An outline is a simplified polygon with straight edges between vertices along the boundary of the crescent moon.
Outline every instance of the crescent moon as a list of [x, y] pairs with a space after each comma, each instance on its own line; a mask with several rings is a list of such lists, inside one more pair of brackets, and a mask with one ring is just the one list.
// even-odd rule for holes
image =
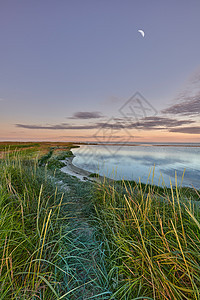
[[140, 32], [143, 37], [144, 37], [145, 34], [143, 30], [138, 30], [139, 34]]

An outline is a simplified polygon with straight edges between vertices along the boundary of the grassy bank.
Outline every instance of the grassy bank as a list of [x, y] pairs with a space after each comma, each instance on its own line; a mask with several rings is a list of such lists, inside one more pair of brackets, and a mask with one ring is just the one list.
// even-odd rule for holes
[[103, 255], [101, 251], [101, 244], [95, 239], [96, 233], [96, 226], [90, 226], [89, 218], [94, 211], [91, 199], [93, 186], [90, 182], [82, 182], [58, 170], [62, 165], [62, 160], [72, 155], [70, 149], [71, 145], [47, 145], [29, 145], [15, 145], [15, 148], [6, 147], [6, 151], [2, 151], [0, 163], [0, 209], [1, 213], [0, 220], [0, 299], [89, 299], [108, 299], [110, 294], [104, 274]]
[[136, 184], [130, 184], [127, 182], [117, 183], [110, 185], [105, 183], [97, 186], [94, 201], [99, 221], [101, 234], [100, 239], [103, 240], [107, 258], [107, 268], [109, 276], [109, 280], [113, 293], [111, 299], [200, 299], [200, 218], [198, 201], [192, 201], [193, 197], [188, 197], [189, 193], [179, 188], [163, 189], [148, 185]]
[[[122, 181], [105, 181], [101, 183], [83, 182], [58, 170], [63, 166], [62, 160], [72, 155], [71, 144], [39, 143], [22, 144], [6, 145], [6, 152], [1, 151], [0, 171], [0, 299], [68, 299], [72, 300], [93, 299], [120, 299], [124, 300], [141, 299], [200, 299], [200, 231], [199, 192], [193, 189], [176, 187], [164, 188], [134, 182]], [[97, 177], [97, 173], [90, 176]]]
[[10, 153], [4, 153], [4, 158], [0, 163], [0, 265], [0, 299], [54, 299], [58, 298], [60, 270], [56, 267], [57, 261], [57, 254], [60, 248], [59, 241], [61, 236], [60, 227], [61, 223], [60, 218], [60, 210], [62, 203], [62, 195], [58, 195], [55, 188], [51, 181], [47, 180], [47, 175], [44, 169], [39, 168], [37, 159], [33, 160], [20, 155], [16, 152], [10, 156]]

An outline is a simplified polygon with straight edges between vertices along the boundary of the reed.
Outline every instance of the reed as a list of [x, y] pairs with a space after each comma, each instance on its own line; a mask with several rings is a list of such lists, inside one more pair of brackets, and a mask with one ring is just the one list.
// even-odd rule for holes
[[96, 185], [96, 195], [93, 200], [98, 217], [99, 227], [106, 255], [108, 278], [113, 293], [110, 299], [200, 299], [200, 225], [199, 202], [194, 201], [182, 194], [182, 188], [177, 185], [169, 189], [165, 188], [161, 190], [152, 185], [132, 184], [126, 182], [110, 184], [106, 182]]
[[37, 159], [38, 149], [32, 148], [27, 153], [23, 146], [22, 151], [9, 149], [1, 156], [0, 165], [0, 299], [117, 299], [131, 300], [136, 299], [200, 299], [200, 230], [199, 191], [179, 186], [165, 188], [158, 187], [152, 184], [146, 184], [124, 181], [119, 182], [110, 180], [100, 183], [82, 182], [55, 169], [60, 167], [60, 160], [71, 154], [68, 147], [65, 154], [58, 149], [45, 148], [44, 155]]
[[[4, 152], [0, 161], [0, 299], [69, 299], [76, 300], [85, 298], [96, 299], [109, 299], [110, 295], [104, 263], [104, 253], [101, 249], [101, 244], [95, 240], [96, 229], [92, 225], [93, 214], [94, 210], [91, 201], [93, 187], [92, 183], [82, 183], [78, 180], [64, 174], [60, 171], [55, 169], [63, 155], [71, 155], [67, 147], [66, 153], [50, 154], [45, 165], [43, 160], [48, 153], [37, 159], [38, 151], [33, 152], [31, 156], [23, 151], [8, 150]], [[54, 154], [55, 163], [50, 165], [49, 161]], [[91, 212], [91, 228], [89, 218]], [[67, 185], [67, 189], [63, 188]]]
[[27, 158], [27, 155], [23, 155], [18, 152], [12, 153], [8, 152], [4, 153], [4, 158], [0, 162], [0, 299], [59, 299], [59, 294], [58, 290], [61, 273], [56, 265], [57, 263], [56, 255], [60, 250], [59, 241], [61, 237], [61, 224], [59, 221], [62, 195], [56, 194], [55, 187], [51, 181], [45, 181], [44, 169], [38, 167], [38, 161]]

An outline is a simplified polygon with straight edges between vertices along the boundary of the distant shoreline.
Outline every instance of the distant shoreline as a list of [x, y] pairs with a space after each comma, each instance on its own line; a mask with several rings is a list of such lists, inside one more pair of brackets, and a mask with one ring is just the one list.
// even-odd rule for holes
[[82, 142], [68, 141], [70, 142], [59, 141], [57, 142], [55, 141], [9, 141], [4, 140], [6, 141], [0, 141], [0, 145], [1, 147], [5, 145], [5, 147], [11, 145], [23, 145], [30, 144], [42, 144], [46, 145], [50, 144], [54, 145], [59, 145], [61, 146], [67, 144], [82, 146], [80, 145], [86, 145], [91, 146], [89, 145], [108, 146], [146, 146], [165, 147], [200, 147], [200, 142], [198, 143], [175, 143], [171, 142], [167, 143], [141, 142], [129, 143], [131, 142], [118, 142], [120, 143], [115, 142], [111, 143], [107, 142]]
[[144, 146], [161, 147], [200, 147], [200, 143], [197, 143], [195, 146], [195, 143], [187, 144], [188, 143], [184, 144], [183, 143], [179, 144], [158, 144], [148, 143], [150, 144], [145, 143], [141, 143], [135, 144], [136, 143], [131, 144], [121, 143], [82, 143], [74, 142], [75, 145], [80, 145], [78, 146], [84, 145], [91, 146], [89, 145], [106, 146], [130, 146], [134, 147], [139, 146]]

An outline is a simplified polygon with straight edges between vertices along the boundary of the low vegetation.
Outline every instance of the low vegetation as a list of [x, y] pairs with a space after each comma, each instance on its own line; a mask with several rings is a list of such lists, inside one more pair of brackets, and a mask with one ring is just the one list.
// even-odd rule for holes
[[109, 185], [105, 183], [98, 185], [96, 195], [94, 202], [98, 216], [102, 238], [107, 256], [107, 266], [109, 278], [113, 293], [111, 299], [200, 299], [200, 224], [199, 203], [181, 194], [181, 189], [177, 187], [174, 189], [161, 189], [154, 186], [138, 184], [131, 185], [127, 182], [122, 182], [121, 184]]
[[16, 154], [10, 158], [8, 152], [7, 155], [0, 163], [0, 299], [52, 299], [58, 295], [60, 270], [57, 266], [58, 257], [56, 257], [60, 247], [59, 242], [61, 236], [60, 227], [60, 210], [62, 203], [62, 196], [57, 194], [55, 186], [47, 177], [44, 170], [38, 168], [37, 160], [22, 159]]
[[[74, 155], [71, 151], [72, 144], [66, 143], [14, 143], [0, 144], [0, 289], [0, 299], [70, 299], [74, 300], [89, 299], [120, 299], [124, 300], [141, 299], [181, 299], [200, 299], [200, 233], [199, 192], [194, 189], [177, 187], [165, 188], [133, 182], [105, 180], [97, 183], [81, 182], [77, 179], [63, 173], [59, 170], [63, 165], [63, 160]], [[95, 173], [90, 176], [101, 178]]]
[[43, 155], [40, 155], [41, 146], [30, 153], [20, 147], [20, 152], [17, 147], [11, 151], [8, 147], [2, 154], [0, 162], [0, 288], [0, 299], [68, 299], [77, 300], [85, 297], [93, 299], [107, 299], [111, 293], [108, 289], [104, 274], [102, 263], [104, 254], [101, 250], [101, 244], [95, 240], [95, 226], [91, 228], [87, 220], [93, 209], [91, 200], [93, 187], [91, 183], [81, 183], [76, 179], [64, 174], [55, 168], [56, 164], [49, 164], [53, 156], [56, 163], [71, 155], [69, 148], [57, 147], [53, 149], [43, 147]]

